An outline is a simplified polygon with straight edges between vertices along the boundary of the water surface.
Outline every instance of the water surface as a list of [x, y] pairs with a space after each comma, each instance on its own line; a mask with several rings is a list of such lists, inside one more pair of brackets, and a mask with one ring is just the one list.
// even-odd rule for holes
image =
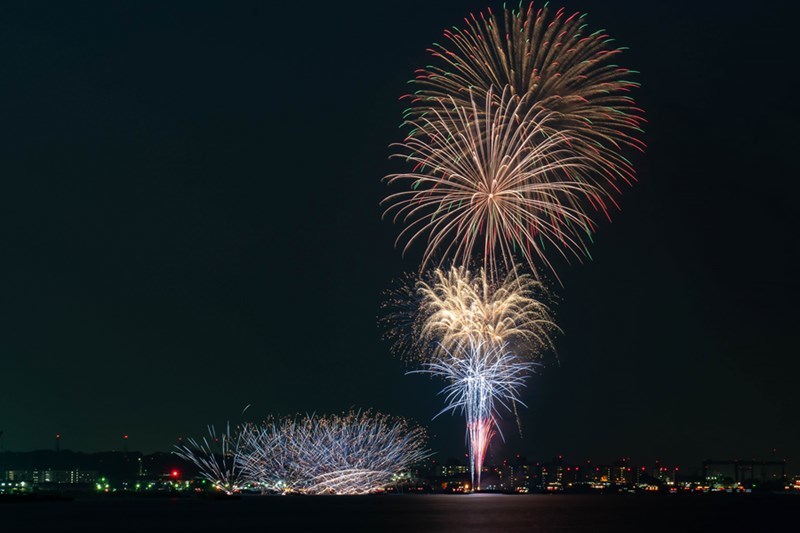
[[317, 496], [292, 496], [244, 497], [238, 500], [221, 501], [189, 498], [163, 499], [88, 499], [65, 502], [8, 503], [0, 505], [0, 531], [143, 532], [147, 531], [290, 532], [298, 531], [441, 532], [620, 532], [797, 531], [800, 518], [800, 496], [717, 495], [514, 495], [473, 494], [469, 495], [394, 495], [347, 497]]

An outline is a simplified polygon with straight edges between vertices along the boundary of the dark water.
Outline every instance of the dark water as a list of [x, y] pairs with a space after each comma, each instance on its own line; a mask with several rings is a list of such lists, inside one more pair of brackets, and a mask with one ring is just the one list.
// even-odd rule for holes
[[116, 499], [51, 502], [9, 503], [0, 505], [0, 532], [20, 531], [143, 532], [147, 531], [292, 532], [296, 531], [453, 532], [619, 532], [800, 531], [800, 496], [716, 495], [593, 495], [589, 496], [569, 495], [391, 495], [355, 497], [246, 497], [239, 500], [219, 501], [192, 499]]

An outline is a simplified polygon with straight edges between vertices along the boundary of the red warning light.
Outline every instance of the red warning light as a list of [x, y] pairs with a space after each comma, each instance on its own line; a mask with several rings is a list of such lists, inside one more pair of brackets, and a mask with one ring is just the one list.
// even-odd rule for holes
[[177, 470], [172, 470], [171, 472], [171, 476], [174, 478], [178, 478], [179, 476], [179, 471]]

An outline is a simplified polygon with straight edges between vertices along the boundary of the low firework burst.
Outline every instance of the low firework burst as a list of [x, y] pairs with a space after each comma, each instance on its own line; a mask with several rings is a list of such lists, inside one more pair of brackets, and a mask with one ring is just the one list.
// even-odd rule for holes
[[246, 484], [246, 478], [237, 460], [242, 441], [240, 433], [231, 433], [230, 423], [223, 434], [218, 434], [213, 426], [208, 426], [208, 437], [203, 437], [200, 441], [190, 438], [187, 445], [177, 446], [176, 455], [193, 464], [197, 467], [202, 478], [206, 479], [216, 488], [230, 494], [237, 492]]
[[[307, 416], [276, 419], [260, 424], [244, 424], [225, 441], [236, 445], [229, 448], [229, 459], [221, 464], [208, 446], [187, 450], [180, 448], [178, 454], [200, 467], [203, 476], [219, 487], [230, 487], [232, 491], [245, 486], [272, 493], [335, 494], [363, 494], [373, 492], [391, 484], [398, 473], [429, 456], [429, 452], [424, 448], [426, 439], [424, 430], [403, 419], [375, 413], [350, 412], [342, 415], [324, 416]], [[237, 473], [237, 481], [231, 484], [228, 480], [231, 471]]]

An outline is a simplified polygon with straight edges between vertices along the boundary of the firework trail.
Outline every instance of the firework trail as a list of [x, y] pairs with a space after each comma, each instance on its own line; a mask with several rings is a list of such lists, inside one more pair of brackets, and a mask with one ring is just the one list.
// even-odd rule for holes
[[[313, 415], [270, 420], [262, 424], [247, 423], [239, 427], [235, 435], [230, 435], [222, 441], [230, 443], [224, 464], [211, 451], [209, 446], [195, 446], [191, 449], [179, 448], [178, 454], [196, 464], [201, 470], [201, 475], [229, 493], [247, 487], [273, 493], [336, 494], [366, 494], [392, 484], [398, 473], [431, 455], [425, 448], [426, 437], [423, 429], [412, 425], [404, 419], [370, 412], [350, 412], [342, 415], [322, 416]], [[236, 474], [236, 481], [231, 481], [232, 473]]]
[[510, 411], [513, 403], [519, 402], [519, 390], [524, 386], [524, 379], [532, 370], [534, 363], [516, 356], [508, 350], [505, 344], [498, 345], [481, 339], [470, 338], [467, 343], [459, 344], [454, 351], [446, 350], [445, 356], [423, 363], [423, 369], [414, 372], [431, 374], [445, 379], [450, 383], [441, 392], [445, 397], [445, 407], [437, 416], [447, 412], [459, 412], [464, 414], [467, 422], [467, 437], [473, 486], [479, 489], [482, 469], [487, 449], [496, 428], [500, 408]]

